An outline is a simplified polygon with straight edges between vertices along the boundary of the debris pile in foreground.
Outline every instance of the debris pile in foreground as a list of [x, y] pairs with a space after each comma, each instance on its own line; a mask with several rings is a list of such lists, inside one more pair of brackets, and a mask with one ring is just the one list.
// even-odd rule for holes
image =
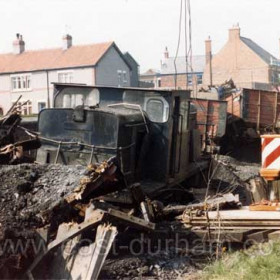
[[[17, 278], [20, 274], [30, 278], [67, 278], [71, 277], [113, 279], [119, 277], [146, 277], [172, 278], [186, 276], [200, 268], [199, 264], [216, 254], [225, 242], [243, 243], [247, 238], [259, 238], [259, 231], [280, 229], [280, 217], [276, 217], [269, 222], [266, 213], [259, 214], [242, 208], [238, 195], [247, 194], [250, 201], [255, 201], [251, 191], [252, 180], [259, 179], [256, 166], [237, 168], [238, 164], [228, 157], [222, 157], [213, 164], [208, 189], [202, 189], [204, 196], [199, 202], [185, 203], [172, 201], [167, 205], [148, 196], [139, 184], [127, 186], [114, 158], [99, 164], [87, 167], [75, 166], [26, 164], [1, 166], [0, 205], [0, 243], [2, 251], [0, 257], [0, 274], [7, 278]], [[196, 239], [208, 242], [216, 241], [215, 250], [196, 253]], [[24, 244], [24, 250], [7, 246], [7, 240], [13, 244]], [[178, 244], [175, 240], [180, 240], [182, 244]], [[168, 248], [161, 245], [168, 243]]]

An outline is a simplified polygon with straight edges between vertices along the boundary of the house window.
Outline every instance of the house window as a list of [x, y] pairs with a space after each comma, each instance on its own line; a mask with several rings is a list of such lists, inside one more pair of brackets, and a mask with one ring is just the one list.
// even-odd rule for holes
[[159, 77], [157, 80], [157, 87], [160, 88], [161, 86], [161, 79]]
[[203, 74], [202, 73], [198, 73], [197, 75], [196, 73], [197, 79], [197, 84], [202, 84], [202, 78]]
[[11, 85], [12, 91], [21, 91], [30, 90], [31, 88], [31, 74], [23, 74], [21, 75], [15, 75], [11, 76]]
[[193, 81], [192, 82], [193, 79], [192, 74], [187, 74], [187, 81], [188, 85], [192, 85]]
[[118, 70], [117, 73], [118, 77], [117, 75], [118, 82], [118, 86], [120, 86], [127, 83], [127, 72], [122, 70]]
[[38, 112], [39, 112], [44, 109], [46, 108], [46, 102], [38, 102]]
[[122, 83], [122, 71], [120, 70], [117, 71], [118, 77], [118, 85], [119, 87]]
[[58, 82], [61, 83], [73, 83], [73, 71], [65, 71], [61, 72], [58, 72]]
[[21, 115], [31, 115], [32, 113], [32, 102], [30, 101], [26, 101], [28, 102], [18, 102], [17, 105], [19, 112], [20, 110]]
[[126, 71], [123, 71], [123, 82], [126, 83], [127, 83], [127, 75]]

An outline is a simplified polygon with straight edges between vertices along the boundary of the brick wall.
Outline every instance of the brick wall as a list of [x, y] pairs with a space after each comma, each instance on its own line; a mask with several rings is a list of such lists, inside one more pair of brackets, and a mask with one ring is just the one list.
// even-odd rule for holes
[[[261, 83], [270, 83], [271, 78], [270, 76], [269, 65], [250, 48], [240, 39], [240, 29], [237, 27], [229, 30], [229, 37], [228, 41], [222, 49], [217, 54], [213, 56], [212, 61], [212, 75], [213, 85], [219, 85], [232, 78], [236, 85], [239, 86], [246, 84]], [[208, 65], [206, 65], [204, 70], [203, 81], [204, 86], [207, 87], [210, 83], [210, 71]]]
[[[166, 76], [161, 76], [161, 87], [166, 88], [174, 88], [175, 86], [175, 82], [174, 75], [164, 75]], [[186, 89], [186, 75], [177, 75], [177, 88]]]
[[[175, 86], [175, 80], [174, 75], [163, 75], [165, 76], [161, 76], [161, 87], [164, 88], [174, 88]], [[186, 89], [187, 87], [187, 77], [186, 74], [177, 74], [177, 78], [176, 85], [177, 89]], [[195, 74], [194, 74], [191, 81], [188, 81], [188, 82], [191, 82], [191, 84], [189, 83], [188, 88], [189, 89], [193, 89], [193, 85], [196, 85], [197, 83], [197, 78]], [[203, 85], [199, 84], [195, 87], [199, 88]]]

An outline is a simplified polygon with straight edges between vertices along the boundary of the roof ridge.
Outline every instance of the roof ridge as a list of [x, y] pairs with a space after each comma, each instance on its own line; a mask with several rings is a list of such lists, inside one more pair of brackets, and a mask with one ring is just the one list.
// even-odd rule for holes
[[[99, 61], [106, 53], [110, 49], [117, 45], [115, 45], [114, 41], [110, 41], [106, 42], [102, 42], [93, 44], [86, 44], [74, 46], [64, 51], [63, 48], [57, 48], [45, 49], [29, 50], [18, 55], [12, 53], [0, 54], [0, 74], [7, 73], [23, 72], [32, 71], [38, 71], [42, 69], [57, 69], [77, 67], [92, 66], [96, 65]], [[128, 62], [123, 58], [126, 64]]]
[[[192, 55], [192, 57], [204, 57], [207, 55], [203, 54], [198, 54], [200, 55]], [[184, 58], [187, 56], [182, 55], [181, 56], [177, 56], [177, 58]], [[175, 56], [170, 56], [166, 59], [172, 58], [175, 59]]]
[[[26, 50], [21, 54], [34, 52], [51, 51], [59, 50], [63, 51], [63, 48], [61, 47], [55, 47], [51, 48], [47, 48], [31, 49]], [[92, 43], [86, 44], [72, 45], [69, 49], [73, 48], [82, 47], [90, 46], [99, 45], [107, 44], [110, 45], [114, 43], [114, 41], [105, 41], [107, 42]], [[2, 55], [14, 55], [14, 53], [13, 52], [9, 52], [7, 53], [0, 53], [0, 57]]]
[[[268, 51], [261, 46], [257, 43], [251, 39], [246, 37], [240, 36], [241, 41], [245, 44], [256, 54], [267, 63], [269, 64], [271, 58], [276, 59], [278, 59]], [[247, 39], [247, 44], [246, 42]], [[248, 45], [251, 44], [253, 45]]]

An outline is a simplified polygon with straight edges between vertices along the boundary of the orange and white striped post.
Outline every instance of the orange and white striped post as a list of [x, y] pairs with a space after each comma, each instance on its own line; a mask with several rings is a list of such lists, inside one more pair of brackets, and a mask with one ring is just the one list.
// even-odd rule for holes
[[271, 181], [278, 179], [280, 176], [280, 135], [274, 134], [270, 134], [272, 135], [263, 135], [261, 136], [262, 142], [262, 167], [260, 171], [261, 176], [265, 178], [266, 180]]

